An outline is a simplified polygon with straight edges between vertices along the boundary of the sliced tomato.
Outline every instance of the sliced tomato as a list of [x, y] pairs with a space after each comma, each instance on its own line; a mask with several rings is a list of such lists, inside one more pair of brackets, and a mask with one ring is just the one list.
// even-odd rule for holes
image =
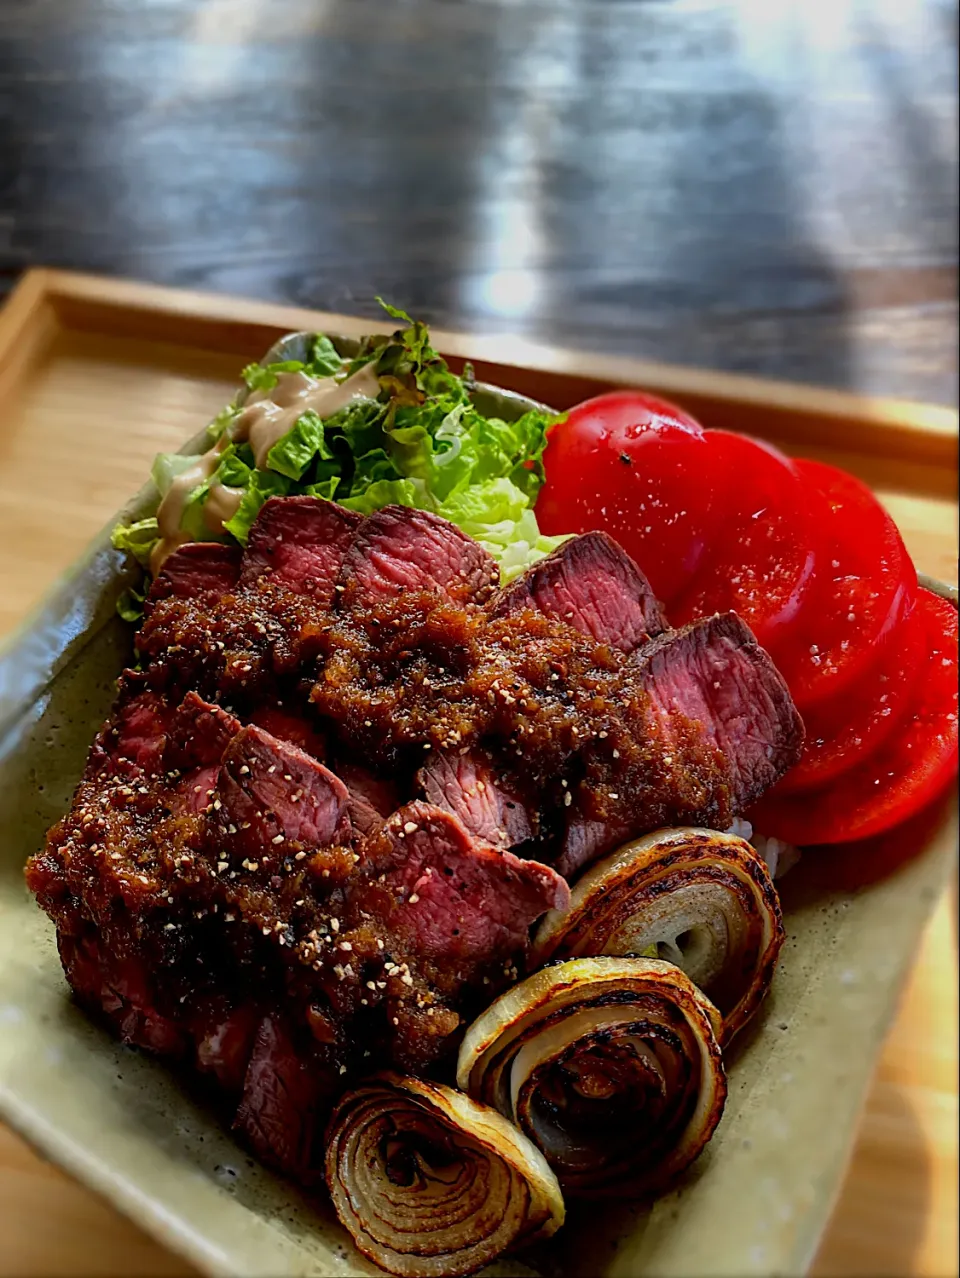
[[724, 523], [703, 559], [687, 591], [673, 604], [669, 618], [677, 625], [720, 611], [736, 611], [750, 626], [762, 646], [771, 647], [795, 619], [815, 579], [819, 533], [806, 490], [791, 460], [770, 445], [742, 435], [719, 431], [706, 432], [710, 467], [723, 483]]
[[833, 701], [816, 705], [804, 715], [806, 738], [803, 754], [798, 764], [788, 772], [772, 793], [779, 796], [820, 788], [856, 765], [881, 746], [911, 707], [913, 690], [928, 650], [928, 621], [926, 611], [915, 608], [897, 633], [897, 642], [880, 651], [880, 658], [837, 704]]
[[686, 585], [700, 563], [722, 517], [717, 500], [716, 475], [702, 427], [679, 408], [653, 396], [633, 391], [618, 391], [596, 397], [576, 407], [551, 430], [544, 458], [546, 481], [537, 501], [536, 512], [541, 531], [550, 534], [604, 530], [619, 541], [647, 576], [657, 597], [665, 602], [675, 597]]
[[851, 475], [823, 463], [801, 459], [794, 464], [807, 490], [810, 510], [821, 524], [822, 564], [813, 593], [791, 633], [774, 647], [773, 654], [801, 711], [845, 691], [880, 658], [881, 649], [896, 637], [897, 627], [912, 609], [917, 589], [916, 573], [895, 523], [864, 484]]
[[925, 590], [919, 590], [917, 609], [926, 630], [928, 650], [918, 673], [912, 707], [885, 744], [863, 762], [822, 789], [793, 796], [768, 796], [748, 815], [757, 830], [800, 845], [842, 843], [873, 837], [912, 817], [947, 788], [957, 772], [957, 645], [958, 633], [957, 610], [952, 604]]

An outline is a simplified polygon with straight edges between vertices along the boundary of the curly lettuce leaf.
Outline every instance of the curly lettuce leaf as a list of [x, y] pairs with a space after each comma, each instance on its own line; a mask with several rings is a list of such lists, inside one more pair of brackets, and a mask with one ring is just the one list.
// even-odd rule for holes
[[[223, 533], [245, 545], [253, 521], [269, 496], [301, 493], [336, 501], [359, 513], [370, 513], [391, 502], [428, 510], [448, 518], [478, 540], [500, 561], [502, 579], [509, 580], [563, 541], [540, 534], [533, 507], [544, 479], [543, 455], [554, 414], [533, 408], [513, 421], [484, 415], [476, 403], [472, 368], [456, 376], [431, 344], [428, 328], [397, 308], [383, 302], [384, 311], [403, 326], [391, 334], [377, 334], [363, 340], [353, 361], [340, 356], [327, 336], [314, 336], [306, 360], [248, 365], [243, 374], [247, 386], [268, 396], [281, 373], [302, 371], [316, 377], [344, 377], [370, 364], [381, 387], [378, 399], [357, 398], [326, 419], [308, 409], [272, 448], [260, 469], [248, 444], [232, 442], [230, 433], [241, 408], [235, 403], [225, 408], [208, 428], [208, 441], [220, 451], [215, 471], [196, 485], [185, 503], [180, 529], [193, 538], [212, 538], [203, 516], [210, 488], [220, 483], [241, 492], [240, 506]], [[152, 474], [162, 498], [179, 475], [198, 464], [199, 456], [158, 456]], [[146, 562], [157, 538], [156, 520], [152, 527], [117, 528], [114, 542]], [[132, 614], [138, 601], [130, 599], [125, 606]]]
[[369, 484], [360, 495], [342, 499], [339, 503], [347, 508], [362, 514], [370, 514], [384, 506], [394, 504], [423, 509], [432, 508], [425, 500], [424, 490], [415, 479], [381, 479]]
[[241, 407], [234, 402], [228, 405], [217, 414], [207, 427], [207, 441], [209, 445], [215, 444], [232, 425], [241, 411]]
[[250, 529], [264, 503], [269, 497], [289, 495], [295, 489], [289, 478], [266, 470], [251, 471], [251, 478], [242, 498], [236, 514], [224, 524], [224, 529], [245, 546], [249, 535]]
[[223, 450], [217, 469], [211, 477], [211, 481], [230, 487], [243, 489], [247, 487], [256, 469], [252, 451], [247, 444], [238, 445], [230, 444]]
[[160, 495], [161, 499], [166, 496], [172, 486], [175, 479], [197, 465], [201, 459], [201, 455], [185, 455], [178, 453], [174, 454], [159, 454], [155, 457], [151, 470], [151, 477]]
[[128, 525], [119, 524], [112, 530], [111, 543], [115, 549], [129, 553], [144, 567], [148, 567], [152, 551], [159, 537], [159, 531], [156, 517], [150, 517]]
[[307, 367], [310, 374], [317, 377], [327, 377], [336, 375], [342, 370], [346, 361], [336, 350], [330, 338], [323, 334], [316, 334], [313, 339]]
[[291, 429], [269, 450], [266, 461], [269, 469], [297, 481], [301, 479], [316, 457], [329, 462], [334, 457], [326, 442], [324, 423], [315, 411], [310, 410], [302, 414]]
[[133, 587], [128, 587], [121, 594], [117, 601], [116, 610], [121, 619], [130, 623], [138, 623], [143, 616], [146, 593], [137, 590]]
[[302, 371], [305, 366], [303, 362], [291, 360], [275, 362], [265, 366], [258, 363], [251, 363], [243, 369], [241, 375], [249, 390], [255, 392], [272, 390], [276, 385], [278, 380], [278, 376], [282, 373]]
[[509, 478], [500, 477], [466, 486], [437, 508], [437, 513], [448, 519], [478, 541], [499, 561], [502, 580], [506, 583], [564, 542], [566, 536], [548, 537], [541, 534], [527, 494]]
[[343, 372], [347, 362], [336, 350], [330, 338], [322, 334], [315, 334], [312, 340], [307, 361], [294, 360], [278, 361], [266, 365], [251, 363], [242, 370], [242, 377], [250, 391], [268, 392], [276, 386], [280, 374], [302, 372], [319, 379], [335, 376]]
[[340, 476], [332, 475], [325, 479], [312, 483], [301, 490], [307, 495], [318, 497], [328, 500], [333, 500], [340, 484]]

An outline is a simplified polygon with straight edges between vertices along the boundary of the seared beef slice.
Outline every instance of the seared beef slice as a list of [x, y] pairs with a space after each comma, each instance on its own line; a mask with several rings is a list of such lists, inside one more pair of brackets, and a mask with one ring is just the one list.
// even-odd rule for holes
[[708, 740], [721, 752], [727, 769], [730, 802], [737, 813], [749, 806], [798, 760], [803, 743], [804, 727], [784, 680], [744, 622], [734, 612], [700, 620], [650, 643], [635, 658], [642, 668], [641, 683], [650, 696], [651, 710], [669, 740], [671, 718], [678, 712], [702, 725]]
[[451, 752], [435, 752], [417, 777], [427, 801], [458, 816], [467, 830], [477, 838], [497, 847], [512, 847], [533, 837], [535, 830], [531, 815], [521, 798], [506, 784], [498, 781], [493, 765], [481, 749], [461, 753]]
[[593, 532], [570, 539], [550, 555], [532, 567], [502, 592], [493, 605], [494, 616], [530, 607], [626, 652], [665, 630], [666, 622], [648, 581], [633, 561], [615, 541], [604, 533]]
[[251, 586], [263, 576], [301, 594], [309, 595], [322, 605], [329, 604], [344, 556], [361, 521], [360, 516], [332, 502], [308, 496], [271, 497], [261, 509], [250, 531], [241, 571], [241, 586]]
[[692, 824], [725, 827], [798, 760], [803, 741], [803, 724], [782, 678], [747, 626], [733, 613], [708, 618], [657, 638], [629, 658], [626, 687], [641, 697], [644, 708], [635, 731], [656, 745], [655, 757], [662, 776], [655, 780], [646, 820], [643, 803], [631, 804], [631, 795], [619, 793], [610, 813], [598, 820], [577, 797], [570, 811], [557, 867], [567, 877], [628, 839], [662, 824]]
[[222, 846], [256, 859], [264, 853], [277, 855], [279, 847], [290, 840], [311, 847], [345, 842], [350, 834], [346, 788], [337, 777], [311, 756], [288, 742], [281, 741], [252, 724], [242, 729], [232, 740], [224, 753], [211, 817], [220, 832]]
[[90, 753], [86, 771], [88, 775], [105, 770], [113, 772], [122, 761], [128, 761], [150, 773], [160, 769], [167, 738], [167, 731], [175, 710], [160, 693], [142, 688], [140, 677], [134, 672], [127, 672], [121, 685], [121, 691], [112, 721], [102, 729]]
[[404, 591], [426, 591], [453, 603], [484, 602], [497, 580], [498, 571], [495, 561], [480, 545], [451, 523], [428, 512], [389, 505], [364, 520], [344, 559], [340, 576], [346, 606], [367, 606], [396, 597]]
[[157, 600], [173, 597], [182, 598], [218, 597], [234, 589], [240, 573], [241, 552], [237, 546], [208, 542], [193, 542], [180, 547], [166, 559], [160, 572], [151, 585], [147, 600], [147, 609]]
[[225, 749], [232, 738], [242, 728], [239, 720], [220, 706], [206, 702], [191, 690], [186, 696], [171, 719], [164, 758], [165, 766], [183, 771], [218, 765]]
[[358, 764], [338, 761], [335, 770], [348, 789], [348, 813], [354, 829], [365, 835], [373, 834], [381, 828], [385, 820], [399, 805], [399, 788], [392, 780], [375, 774]]
[[262, 1160], [303, 1180], [310, 1180], [312, 1167], [321, 1161], [314, 1155], [313, 1144], [319, 1118], [323, 1116], [324, 1100], [330, 1100], [336, 1083], [298, 1051], [283, 1016], [271, 1015], [262, 1020], [257, 1030], [243, 1086], [243, 1093], [234, 1124], [244, 1135]]
[[549, 867], [499, 851], [472, 838], [457, 817], [419, 800], [402, 808], [388, 821], [373, 856], [390, 905], [383, 911], [393, 929], [419, 955], [453, 964], [482, 966], [500, 958], [511, 958], [526, 947], [529, 925], [549, 909], [567, 907], [570, 891], [562, 878]]

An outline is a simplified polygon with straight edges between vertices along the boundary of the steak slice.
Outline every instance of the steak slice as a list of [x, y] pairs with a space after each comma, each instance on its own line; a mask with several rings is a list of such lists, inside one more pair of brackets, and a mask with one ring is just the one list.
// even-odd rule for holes
[[805, 729], [785, 682], [766, 651], [758, 645], [749, 627], [733, 612], [703, 619], [651, 641], [635, 658], [641, 669], [641, 685], [650, 696], [651, 710], [669, 746], [672, 716], [678, 712], [701, 724], [709, 741], [720, 750], [729, 771], [729, 792], [734, 809], [740, 813], [780, 778], [800, 757]]
[[110, 946], [89, 930], [77, 937], [58, 930], [57, 943], [66, 977], [79, 999], [96, 1011], [102, 1012], [115, 1026], [122, 1041], [161, 1055], [181, 1055], [187, 1047], [188, 1038], [182, 1026], [159, 1013], [154, 1006], [151, 978], [140, 958], [133, 954], [122, 955], [111, 951]]
[[167, 739], [168, 727], [175, 712], [162, 695], [152, 690], [136, 691], [138, 677], [135, 673], [122, 687], [121, 699], [111, 724], [100, 735], [91, 753], [87, 770], [88, 774], [114, 769], [124, 760], [137, 765], [150, 774], [161, 770]]
[[503, 590], [493, 604], [492, 615], [499, 616], [525, 608], [535, 609], [552, 618], [563, 621], [600, 642], [631, 652], [648, 639], [666, 630], [667, 622], [645, 576], [617, 542], [602, 532], [591, 532], [570, 539]]
[[346, 842], [350, 834], [346, 787], [332, 772], [296, 746], [273, 737], [263, 729], [250, 724], [233, 737], [223, 755], [211, 817], [215, 827], [219, 827], [220, 846], [250, 856], [282, 855], [282, 845], [288, 840], [316, 847]]
[[310, 496], [270, 497], [264, 504], [251, 528], [240, 572], [240, 586], [249, 587], [266, 574], [298, 594], [309, 594], [325, 607], [330, 603], [344, 556], [361, 521], [360, 516], [330, 501]]
[[314, 1138], [327, 1094], [332, 1090], [331, 1081], [324, 1079], [322, 1071], [297, 1050], [288, 1028], [280, 1016], [273, 1015], [264, 1017], [257, 1029], [243, 1084], [243, 1094], [233, 1125], [243, 1133], [258, 1156], [265, 1162], [301, 1180], [308, 1180], [314, 1161], [312, 1157]]
[[371, 835], [381, 828], [385, 820], [399, 805], [399, 787], [394, 781], [376, 775], [361, 765], [345, 761], [338, 761], [336, 765], [337, 774], [348, 788], [348, 811], [352, 825], [362, 834]]
[[264, 729], [274, 737], [291, 743], [318, 759], [324, 759], [326, 755], [327, 743], [321, 731], [305, 716], [295, 711], [288, 710], [281, 705], [273, 706], [263, 705], [256, 708], [250, 715], [250, 722]]
[[458, 817], [470, 834], [481, 841], [500, 848], [509, 848], [532, 838], [535, 832], [531, 816], [524, 803], [507, 785], [497, 780], [493, 767], [481, 750], [462, 753], [435, 752], [416, 777], [428, 802]]
[[[765, 651], [737, 615], [730, 613], [703, 619], [654, 639], [631, 657], [638, 690], [647, 694], [647, 731], [672, 769], [683, 769], [692, 749], [687, 739], [690, 720], [702, 728], [702, 752], [709, 752], [724, 773], [713, 801], [732, 817], [744, 811], [799, 759], [804, 734], [803, 725], [784, 680]], [[620, 821], [598, 822], [573, 810], [569, 815], [557, 869], [567, 876], [627, 840], [653, 827]], [[708, 810], [699, 818], [684, 812], [683, 824], [711, 824], [714, 817]]]
[[363, 522], [344, 558], [340, 574], [340, 584], [344, 586], [344, 602], [346, 607], [367, 606], [394, 598], [405, 590], [430, 592], [451, 603], [485, 602], [498, 579], [498, 568], [491, 556], [475, 541], [450, 522], [431, 513], [395, 505], [385, 507], [371, 515]]
[[573, 880], [580, 869], [617, 848], [642, 832], [625, 822], [593, 820], [578, 813], [574, 809], [568, 817], [560, 852], [556, 862], [556, 869], [568, 879]]
[[164, 760], [168, 767], [185, 771], [218, 765], [226, 747], [242, 726], [238, 719], [220, 706], [203, 700], [196, 692], [190, 691], [173, 714], [168, 731]]
[[213, 542], [190, 542], [180, 547], [166, 558], [147, 595], [146, 608], [158, 600], [173, 597], [185, 599], [216, 598], [232, 591], [237, 584], [240, 575], [241, 551], [236, 545]]
[[201, 1008], [191, 1019], [191, 1029], [195, 1041], [197, 1065], [201, 1072], [212, 1073], [227, 1091], [235, 1095], [241, 1091], [252, 1051], [255, 1036], [262, 1018], [253, 1003], [248, 1002], [231, 1009], [215, 1004]]
[[382, 880], [394, 906], [389, 912], [391, 929], [406, 941], [417, 955], [433, 960], [489, 966], [496, 958], [521, 953], [527, 944], [529, 925], [551, 908], [567, 908], [570, 892], [564, 880], [550, 867], [533, 861], [526, 861], [474, 840], [458, 818], [428, 803], [414, 801], [395, 813], [385, 825], [376, 859], [388, 863]]

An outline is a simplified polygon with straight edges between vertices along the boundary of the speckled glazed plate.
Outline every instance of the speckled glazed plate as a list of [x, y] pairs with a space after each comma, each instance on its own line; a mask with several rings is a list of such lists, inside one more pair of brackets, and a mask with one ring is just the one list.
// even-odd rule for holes
[[[0, 1114], [45, 1153], [206, 1272], [238, 1275], [346, 1275], [379, 1273], [356, 1252], [325, 1202], [313, 1201], [251, 1160], [210, 1113], [189, 1079], [117, 1042], [74, 1007], [61, 972], [51, 927], [23, 886], [22, 865], [68, 805], [92, 736], [108, 710], [116, 676], [129, 654], [130, 632], [113, 614], [126, 571], [104, 532], [0, 656]], [[899, 830], [874, 864], [875, 882], [849, 890], [847, 854], [806, 858], [782, 885], [788, 937], [770, 998], [728, 1061], [731, 1087], [725, 1116], [706, 1154], [672, 1192], [648, 1206], [574, 1209], [560, 1237], [540, 1253], [497, 1265], [496, 1272], [596, 1276], [801, 1274], [811, 1259], [839, 1187], [870, 1073], [923, 925], [955, 856], [956, 806]], [[504, 391], [484, 390], [501, 416], [516, 416], [530, 402]], [[124, 512], [138, 518], [156, 506], [156, 494], [148, 487]]]

